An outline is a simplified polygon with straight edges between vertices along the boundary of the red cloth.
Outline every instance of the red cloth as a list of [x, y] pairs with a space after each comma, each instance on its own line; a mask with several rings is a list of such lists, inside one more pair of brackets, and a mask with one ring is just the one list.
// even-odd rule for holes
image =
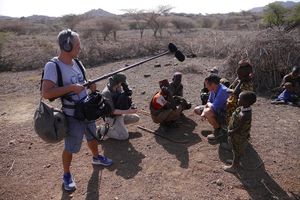
[[156, 93], [152, 99], [151, 103], [153, 108], [157, 110], [161, 109], [167, 102], [161, 93], [162, 92], [158, 92], [157, 95]]

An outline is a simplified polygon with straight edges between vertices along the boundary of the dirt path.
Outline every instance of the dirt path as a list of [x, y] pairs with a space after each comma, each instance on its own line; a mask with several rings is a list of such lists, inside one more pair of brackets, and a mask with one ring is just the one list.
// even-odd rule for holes
[[[0, 73], [0, 132], [1, 136], [0, 145], [0, 199], [127, 199], [221, 199], [272, 199], [272, 195], [281, 199], [294, 199], [292, 193], [300, 196], [300, 109], [289, 106], [277, 106], [271, 105], [269, 100], [260, 97], [253, 108], [254, 112], [251, 143], [248, 147], [246, 157], [242, 162], [249, 168], [254, 168], [262, 160], [264, 165], [255, 170], [242, 171], [237, 176], [224, 172], [221, 168], [224, 160], [231, 157], [230, 152], [222, 151], [218, 146], [208, 144], [201, 132], [205, 130], [211, 130], [208, 124], [200, 121], [191, 111], [187, 111], [179, 129], [168, 130], [166, 136], [176, 139], [187, 139], [191, 142], [184, 144], [176, 144], [138, 129], [134, 125], [129, 127], [131, 138], [127, 141], [108, 140], [101, 143], [102, 152], [114, 160], [114, 165], [108, 168], [96, 167], [91, 166], [91, 155], [84, 143], [80, 152], [74, 156], [72, 168], [78, 188], [74, 193], [70, 194], [63, 192], [61, 178], [62, 173], [61, 160], [62, 142], [58, 144], [46, 144], [33, 132], [32, 121], [33, 112], [38, 101], [39, 71], [31, 71], [15, 73]], [[185, 94], [194, 104], [198, 103], [200, 86], [206, 74], [205, 69], [220, 64], [222, 60], [200, 59], [188, 59], [183, 65], [172, 59], [167, 57], [160, 60], [162, 67], [158, 68], [153, 67], [154, 62], [148, 63], [127, 73], [129, 82], [134, 88], [134, 98], [139, 108], [148, 111], [148, 103], [157, 86], [157, 81], [165, 77], [171, 78], [173, 72], [180, 69], [197, 69], [199, 73], [195, 74], [184, 74]], [[111, 64], [88, 70], [92, 78], [138, 60]], [[140, 112], [141, 116], [141, 125], [154, 130], [159, 129], [144, 112]], [[105, 83], [101, 82], [98, 87], [102, 89]], [[144, 74], [151, 74], [150, 78], [144, 78]], [[173, 66], [164, 66], [169, 63]]]

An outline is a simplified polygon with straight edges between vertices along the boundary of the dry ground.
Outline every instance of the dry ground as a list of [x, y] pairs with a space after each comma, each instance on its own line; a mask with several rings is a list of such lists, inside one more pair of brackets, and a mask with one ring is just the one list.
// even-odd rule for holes
[[[229, 152], [222, 151], [218, 145], [209, 145], [202, 134], [202, 130], [212, 130], [206, 122], [202, 122], [190, 111], [186, 111], [180, 128], [169, 130], [166, 136], [178, 139], [187, 139], [191, 142], [184, 144], [176, 144], [138, 129], [133, 125], [129, 127], [130, 132], [130, 139], [126, 141], [118, 141], [110, 140], [104, 141], [99, 145], [101, 152], [114, 160], [114, 165], [107, 168], [91, 166], [91, 155], [84, 143], [80, 152], [73, 157], [72, 169], [78, 188], [74, 193], [70, 194], [63, 192], [61, 178], [62, 174], [61, 157], [63, 142], [56, 144], [45, 144], [33, 131], [32, 121], [33, 113], [39, 98], [39, 87], [40, 71], [15, 72], [0, 73], [0, 199], [122, 199], [126, 200], [137, 199], [231, 199], [294, 199], [300, 195], [300, 109], [290, 106], [280, 106], [270, 105], [270, 100], [260, 97], [253, 107], [254, 113], [251, 144], [247, 148], [246, 156], [242, 163], [249, 168], [254, 168], [262, 160], [265, 164], [256, 170], [245, 170], [236, 175], [225, 173], [221, 168], [224, 160], [231, 156]], [[154, 68], [155, 60], [127, 72], [129, 82], [134, 89], [134, 99], [139, 109], [148, 112], [148, 102], [158, 86], [158, 81], [163, 78], [170, 78], [176, 70], [184, 70], [183, 82], [185, 89], [185, 96], [195, 105], [199, 103], [199, 91], [208, 68], [221, 64], [223, 60], [217, 60], [206, 58], [188, 59], [183, 63], [179, 63], [171, 57], [164, 57], [156, 61], [163, 65], [159, 68]], [[93, 78], [139, 60], [130, 60], [121, 62], [109, 64], [88, 70], [88, 75]], [[145, 112], [140, 112], [141, 120], [139, 124], [154, 130], [158, 129]], [[102, 89], [106, 82], [101, 82], [97, 86]], [[144, 78], [144, 74], [151, 74], [151, 77]]]

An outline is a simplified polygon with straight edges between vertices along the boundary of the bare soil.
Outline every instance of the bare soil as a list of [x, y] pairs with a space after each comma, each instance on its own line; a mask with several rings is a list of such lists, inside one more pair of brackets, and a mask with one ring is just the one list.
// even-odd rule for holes
[[[152, 96], [158, 88], [158, 81], [164, 78], [171, 78], [173, 73], [178, 70], [183, 70], [184, 74], [183, 81], [185, 97], [195, 105], [199, 104], [199, 92], [208, 68], [219, 65], [224, 61], [205, 58], [198, 58], [188, 59], [183, 63], [179, 63], [171, 57], [164, 57], [150, 62], [126, 72], [130, 84], [134, 91], [134, 99], [140, 111], [141, 121], [136, 125], [129, 126], [130, 134], [130, 139], [126, 141], [105, 140], [100, 143], [99, 148], [101, 153], [113, 159], [114, 163], [111, 167], [93, 167], [91, 163], [91, 155], [84, 141], [80, 152], [73, 157], [72, 169], [77, 185], [77, 190], [72, 193], [62, 191], [62, 172], [61, 155], [63, 148], [63, 142], [56, 144], [47, 144], [40, 139], [33, 130], [32, 120], [34, 111], [39, 99], [39, 88], [40, 70], [21, 72], [6, 72], [0, 74], [0, 199], [96, 199], [122, 199], [126, 200], [137, 199], [221, 199], [253, 199], [257, 200], [282, 199], [299, 199], [300, 191], [300, 109], [286, 105], [271, 105], [269, 99], [259, 97], [257, 102], [253, 107], [253, 120], [250, 143], [246, 150], [246, 154], [242, 162], [246, 169], [235, 175], [222, 171], [225, 160], [231, 157], [231, 153], [220, 149], [218, 145], [210, 145], [203, 134], [207, 130], [213, 130], [206, 122], [201, 122], [198, 116], [193, 115], [192, 110], [186, 111], [178, 129], [170, 129], [162, 133], [157, 125], [152, 122], [149, 116], [148, 104]], [[88, 70], [88, 75], [92, 79], [122, 67], [126, 64], [133, 64], [141, 59], [137, 59], [108, 64]], [[144, 126], [173, 139], [190, 141], [185, 144], [174, 143], [138, 129], [137, 125]], [[100, 90], [105, 86], [105, 80], [97, 85]], [[162, 67], [154, 68], [156, 62], [160, 63]], [[98, 124], [104, 123], [99, 119]], [[150, 77], [144, 78], [147, 73]]]

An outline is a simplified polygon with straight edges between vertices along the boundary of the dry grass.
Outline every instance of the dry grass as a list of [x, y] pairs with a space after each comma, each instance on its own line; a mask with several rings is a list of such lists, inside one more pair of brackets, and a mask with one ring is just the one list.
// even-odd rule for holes
[[[180, 33], [173, 29], [167, 29], [163, 32], [163, 36], [159, 38], [154, 38], [152, 30], [145, 30], [143, 39], [139, 39], [140, 37], [138, 30], [126, 30], [118, 31], [116, 42], [111, 35], [104, 42], [101, 33], [95, 32], [87, 35], [84, 30], [79, 29], [79, 34], [82, 35], [82, 52], [80, 56], [86, 67], [94, 67], [104, 63], [133, 58], [147, 57], [165, 51], [168, 43], [173, 42], [181, 49], [186, 56], [191, 58], [196, 57], [204, 57], [218, 59], [226, 59], [227, 63], [219, 69], [223, 73], [222, 75], [230, 79], [235, 78], [235, 71], [237, 64], [243, 53], [247, 52], [249, 57], [253, 64], [256, 75], [255, 84], [258, 91], [266, 91], [278, 86], [284, 74], [288, 72], [294, 64], [299, 63], [299, 38], [296, 31], [289, 34], [267, 30], [263, 31], [229, 31], [200, 28], [188, 32]], [[10, 33], [5, 33], [5, 40], [1, 40], [1, 66], [0, 71], [19, 71], [36, 69], [44, 67], [45, 62], [57, 54], [58, 50], [56, 43], [57, 30], [47, 33], [42, 33], [34, 35], [21, 35]], [[187, 73], [199, 73], [191, 68], [187, 69]]]
[[[101, 34], [97, 33], [92, 34], [88, 37], [81, 37], [82, 43], [82, 52], [80, 57], [87, 67], [92, 67], [97, 66], [103, 63], [130, 58], [135, 58], [154, 55], [155, 54], [167, 50], [166, 47], [169, 42], [173, 42], [188, 56], [193, 55], [199, 57], [203, 57], [224, 58], [228, 56], [230, 52], [231, 46], [235, 44], [236, 38], [244, 37], [252, 32], [238, 31], [225, 31], [206, 29], [197, 29], [184, 33], [178, 33], [173, 30], [166, 30], [163, 34], [162, 38], [155, 39], [152, 35], [152, 31], [146, 30], [143, 39], [139, 39], [139, 32], [133, 30], [119, 31], [117, 35], [117, 42], [111, 36], [105, 41], [103, 41]], [[41, 68], [44, 66], [45, 62], [57, 54], [58, 50], [56, 43], [57, 32], [50, 32], [46, 34], [24, 35], [8, 34], [6, 41], [2, 43], [2, 62], [6, 66], [1, 68], [1, 71], [20, 71]], [[85, 32], [79, 32], [79, 34], [84, 36]]]
[[256, 34], [251, 38], [243, 42], [244, 46], [235, 50], [227, 59], [227, 64], [225, 65], [226, 71], [226, 77], [235, 78], [231, 76], [236, 73], [235, 72], [238, 62], [241, 58], [242, 54], [247, 54], [254, 68], [255, 76], [254, 82], [256, 87], [257, 91], [264, 92], [268, 91], [276, 87], [278, 87], [284, 75], [290, 72], [291, 68], [295, 65], [299, 65], [300, 57], [299, 53], [300, 49], [300, 45], [299, 38], [298, 39], [282, 32], [271, 30], [265, 30]]

